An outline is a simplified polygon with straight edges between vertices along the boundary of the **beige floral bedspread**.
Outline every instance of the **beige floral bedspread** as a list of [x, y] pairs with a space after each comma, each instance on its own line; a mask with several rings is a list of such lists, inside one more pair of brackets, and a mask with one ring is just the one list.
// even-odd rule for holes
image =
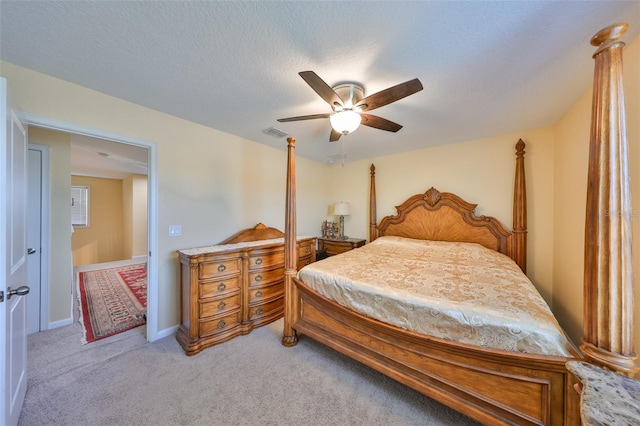
[[310, 287], [326, 297], [363, 315], [409, 330], [453, 341], [508, 351], [571, 357], [571, 346], [546, 303], [530, 281], [510, 258], [477, 244], [414, 240], [400, 237], [382, 237], [360, 248], [310, 264], [299, 271], [298, 276]]

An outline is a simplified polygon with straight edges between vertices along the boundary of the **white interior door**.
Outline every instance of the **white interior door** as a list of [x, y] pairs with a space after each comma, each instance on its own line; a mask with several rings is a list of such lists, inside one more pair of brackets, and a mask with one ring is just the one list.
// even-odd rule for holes
[[4, 239], [0, 249], [0, 276], [3, 281], [0, 287], [0, 345], [0, 381], [2, 402], [0, 404], [0, 423], [10, 426], [17, 424], [26, 392], [27, 374], [26, 294], [30, 290], [27, 286], [26, 198], [27, 184], [27, 126], [21, 122], [17, 111], [9, 104], [6, 79], [0, 78], [0, 164], [0, 233]]

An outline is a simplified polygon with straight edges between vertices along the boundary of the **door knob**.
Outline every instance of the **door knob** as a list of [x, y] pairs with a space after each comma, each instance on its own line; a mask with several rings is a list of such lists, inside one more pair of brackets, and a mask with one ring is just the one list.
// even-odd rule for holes
[[28, 248], [27, 253], [29, 255], [36, 253], [36, 250], [32, 248]]
[[14, 295], [18, 295], [23, 296], [28, 294], [30, 290], [31, 289], [27, 286], [21, 286], [16, 289], [11, 289], [11, 287], [8, 287], [7, 292], [7, 300], [8, 300]]

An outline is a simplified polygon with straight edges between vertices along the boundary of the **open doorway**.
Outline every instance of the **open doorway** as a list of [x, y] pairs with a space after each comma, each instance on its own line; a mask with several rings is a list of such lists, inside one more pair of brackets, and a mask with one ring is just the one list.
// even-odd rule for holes
[[146, 260], [148, 249], [147, 223], [148, 165], [148, 148], [136, 146], [80, 135], [70, 134], [71, 203], [72, 223], [74, 231], [72, 235], [73, 266], [80, 266], [126, 260], [137, 258]]
[[[63, 305], [69, 305], [69, 315], [57, 313], [57, 316], [50, 312], [41, 330], [58, 327], [72, 322], [76, 311], [73, 267], [74, 259], [81, 256], [80, 262], [85, 264], [117, 261], [134, 258], [148, 262], [147, 290], [146, 339], [150, 341], [158, 339], [157, 322], [157, 261], [151, 254], [155, 254], [157, 245], [157, 175], [156, 160], [157, 156], [155, 143], [137, 139], [37, 116], [26, 115], [31, 129], [53, 131], [65, 133], [69, 139], [66, 156], [71, 157], [71, 150], [75, 150], [75, 159], [67, 158], [69, 172], [65, 180], [56, 182], [56, 173], [51, 173], [51, 181], [48, 185], [54, 193], [59, 188], [65, 187], [70, 199], [70, 186], [79, 182], [75, 179], [100, 179], [92, 182], [91, 186], [103, 182], [112, 183], [116, 181], [123, 189], [122, 199], [142, 198], [130, 195], [135, 191], [140, 191], [140, 183], [143, 181], [145, 198], [143, 220], [139, 217], [140, 209], [122, 202], [122, 209], [136, 210], [138, 217], [120, 221], [116, 226], [121, 234], [120, 242], [114, 244], [114, 238], [102, 243], [96, 242], [93, 248], [80, 250], [81, 255], [68, 253], [67, 274], [64, 278], [66, 289], [61, 292], [73, 296], [63, 301]], [[51, 252], [58, 249], [55, 239], [55, 232], [51, 232], [51, 240], [41, 248], [44, 258], [51, 258]], [[100, 161], [107, 161], [113, 163], [111, 169], [121, 168], [120, 172], [127, 175], [123, 178], [112, 175], [107, 175], [104, 167], [99, 165]], [[66, 230], [69, 241], [76, 232], [68, 221]], [[54, 307], [55, 303], [51, 298], [48, 302], [43, 300], [43, 305], [50, 308]], [[50, 277], [42, 276], [43, 285], [49, 287]], [[56, 207], [43, 205], [41, 210], [49, 212]], [[88, 161], [86, 155], [97, 157], [97, 162]], [[51, 156], [52, 164], [59, 160], [54, 152]], [[116, 250], [111, 250], [115, 245], [123, 247]], [[75, 166], [70, 165], [72, 161], [77, 162]], [[65, 283], [69, 276], [69, 285]]]
[[148, 228], [147, 222], [148, 166], [148, 148], [114, 142], [87, 136], [71, 134], [71, 186], [72, 256], [74, 271], [74, 321], [79, 321], [83, 328], [83, 342], [88, 343], [109, 337], [131, 329], [143, 331], [146, 323]]

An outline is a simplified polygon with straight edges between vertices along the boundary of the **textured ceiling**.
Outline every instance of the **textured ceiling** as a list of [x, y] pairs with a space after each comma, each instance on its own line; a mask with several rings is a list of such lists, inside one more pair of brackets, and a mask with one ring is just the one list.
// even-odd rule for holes
[[[346, 162], [554, 124], [591, 85], [593, 68], [591, 36], [604, 27], [617, 22], [630, 22], [630, 29], [622, 40], [632, 41], [640, 32], [640, 1], [374, 1], [307, 1], [301, 2], [255, 1], [89, 1], [78, 2], [0, 1], [0, 59], [41, 72], [160, 111], [284, 150], [286, 142], [262, 132], [271, 126], [297, 138], [297, 155], [324, 162], [347, 155]], [[278, 124], [277, 118], [330, 112], [329, 106], [297, 75], [302, 70], [313, 70], [330, 85], [350, 80], [363, 84], [367, 95], [416, 77], [423, 83], [424, 91], [376, 110], [375, 114], [405, 126], [397, 134], [364, 127], [334, 143], [328, 142], [330, 129], [328, 119]]]
[[74, 175], [89, 176], [116, 179], [123, 179], [132, 173], [136, 174], [147, 175], [148, 171], [148, 149], [141, 147], [108, 141], [80, 135], [71, 134], [71, 173]]

